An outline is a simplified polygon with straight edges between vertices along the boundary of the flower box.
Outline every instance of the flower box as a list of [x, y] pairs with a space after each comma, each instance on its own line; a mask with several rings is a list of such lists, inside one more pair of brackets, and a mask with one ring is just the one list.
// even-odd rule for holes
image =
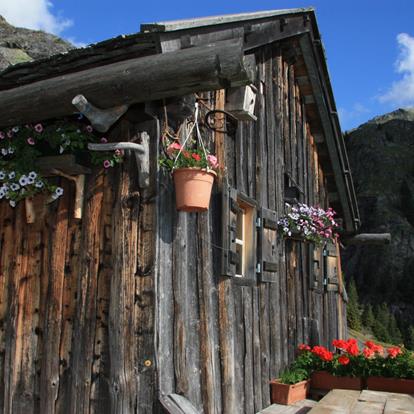
[[317, 371], [312, 373], [311, 378], [311, 388], [327, 390], [338, 389], [363, 390], [363, 380], [357, 377], [341, 376], [335, 376], [326, 371]]
[[381, 377], [367, 377], [367, 388], [370, 390], [380, 391], [401, 393], [414, 394], [414, 380], [412, 379], [393, 378]]
[[309, 389], [309, 380], [302, 381], [298, 383], [294, 384], [284, 384], [277, 380], [270, 381], [271, 391], [271, 402], [281, 404], [288, 405], [306, 399], [307, 393]]

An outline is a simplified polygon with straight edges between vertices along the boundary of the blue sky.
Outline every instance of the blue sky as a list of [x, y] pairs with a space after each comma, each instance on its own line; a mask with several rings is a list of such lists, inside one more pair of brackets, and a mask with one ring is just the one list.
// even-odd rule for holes
[[172, 1], [158, 0], [147, 2], [128, 0], [109, 1], [105, 0], [0, 0], [0, 11], [12, 24], [50, 31], [79, 44], [88, 44], [118, 35], [137, 32], [141, 23], [231, 13], [236, 13], [263, 10], [315, 6], [319, 25], [326, 50], [334, 92], [343, 130], [352, 128], [377, 115], [402, 107], [414, 107], [414, 0], [362, 0], [358, 1], [300, 0], [285, 0], [225, 1], [211, 0], [206, 2], [183, 0]]

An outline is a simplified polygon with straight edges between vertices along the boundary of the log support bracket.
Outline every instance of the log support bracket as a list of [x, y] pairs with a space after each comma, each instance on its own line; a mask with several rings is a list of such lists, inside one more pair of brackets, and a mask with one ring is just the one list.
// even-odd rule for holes
[[352, 245], [385, 245], [390, 244], [391, 240], [391, 233], [368, 234], [362, 233], [343, 239], [343, 243], [345, 246]]
[[92, 143], [88, 143], [88, 149], [94, 151], [113, 151], [118, 149], [121, 150], [132, 150], [135, 154], [137, 164], [138, 172], [139, 187], [142, 189], [148, 188], [150, 184], [150, 171], [149, 148], [149, 140], [150, 138], [148, 133], [144, 131], [141, 134], [141, 143], [139, 144], [131, 142], [123, 142], [98, 144]]
[[107, 109], [100, 109], [96, 107], [87, 100], [84, 95], [80, 95], [75, 96], [72, 101], [72, 103], [79, 111], [82, 114], [90, 121], [93, 128], [102, 133], [107, 132], [112, 125], [128, 110], [129, 106], [127, 105], [122, 105]]

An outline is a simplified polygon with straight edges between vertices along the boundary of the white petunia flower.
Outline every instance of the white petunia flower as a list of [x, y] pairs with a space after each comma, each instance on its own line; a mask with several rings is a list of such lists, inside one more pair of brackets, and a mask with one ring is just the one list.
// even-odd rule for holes
[[28, 184], [28, 178], [24, 175], [22, 175], [19, 180], [19, 184], [22, 186], [24, 186]]
[[12, 191], [16, 191], [20, 189], [20, 188], [19, 184], [15, 183], [12, 183], [10, 187]]
[[41, 181], [36, 181], [35, 186], [37, 188], [42, 188], [44, 185], [45, 184]]
[[10, 200], [9, 202], [10, 206], [14, 208], [16, 206], [16, 202], [14, 200]]
[[14, 179], [16, 175], [14, 171], [13, 171], [9, 173], [8, 176], [9, 179]]
[[29, 178], [34, 179], [38, 178], [37, 177], [37, 173], [33, 171], [32, 171], [28, 174]]

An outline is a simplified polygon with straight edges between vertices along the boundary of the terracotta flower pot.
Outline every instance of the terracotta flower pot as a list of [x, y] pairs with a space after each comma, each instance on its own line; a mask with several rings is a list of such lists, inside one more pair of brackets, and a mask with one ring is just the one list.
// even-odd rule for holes
[[210, 201], [211, 192], [216, 174], [214, 171], [208, 171], [195, 168], [180, 168], [173, 171], [173, 175], [175, 187], [176, 199], [176, 206], [177, 210], [189, 212], [202, 212], [208, 210]]
[[271, 402], [281, 404], [287, 405], [292, 404], [298, 401], [306, 399], [307, 393], [309, 389], [309, 380], [302, 381], [298, 383], [294, 384], [284, 384], [279, 382], [279, 380], [270, 380], [271, 392]]
[[414, 394], [414, 380], [412, 379], [393, 378], [381, 377], [367, 377], [367, 388], [370, 390], [382, 391], [391, 392], [401, 393]]
[[338, 389], [363, 390], [363, 383], [362, 379], [357, 377], [339, 376], [335, 376], [325, 371], [317, 371], [312, 373], [311, 378], [311, 387], [315, 389], [320, 389], [327, 390]]

